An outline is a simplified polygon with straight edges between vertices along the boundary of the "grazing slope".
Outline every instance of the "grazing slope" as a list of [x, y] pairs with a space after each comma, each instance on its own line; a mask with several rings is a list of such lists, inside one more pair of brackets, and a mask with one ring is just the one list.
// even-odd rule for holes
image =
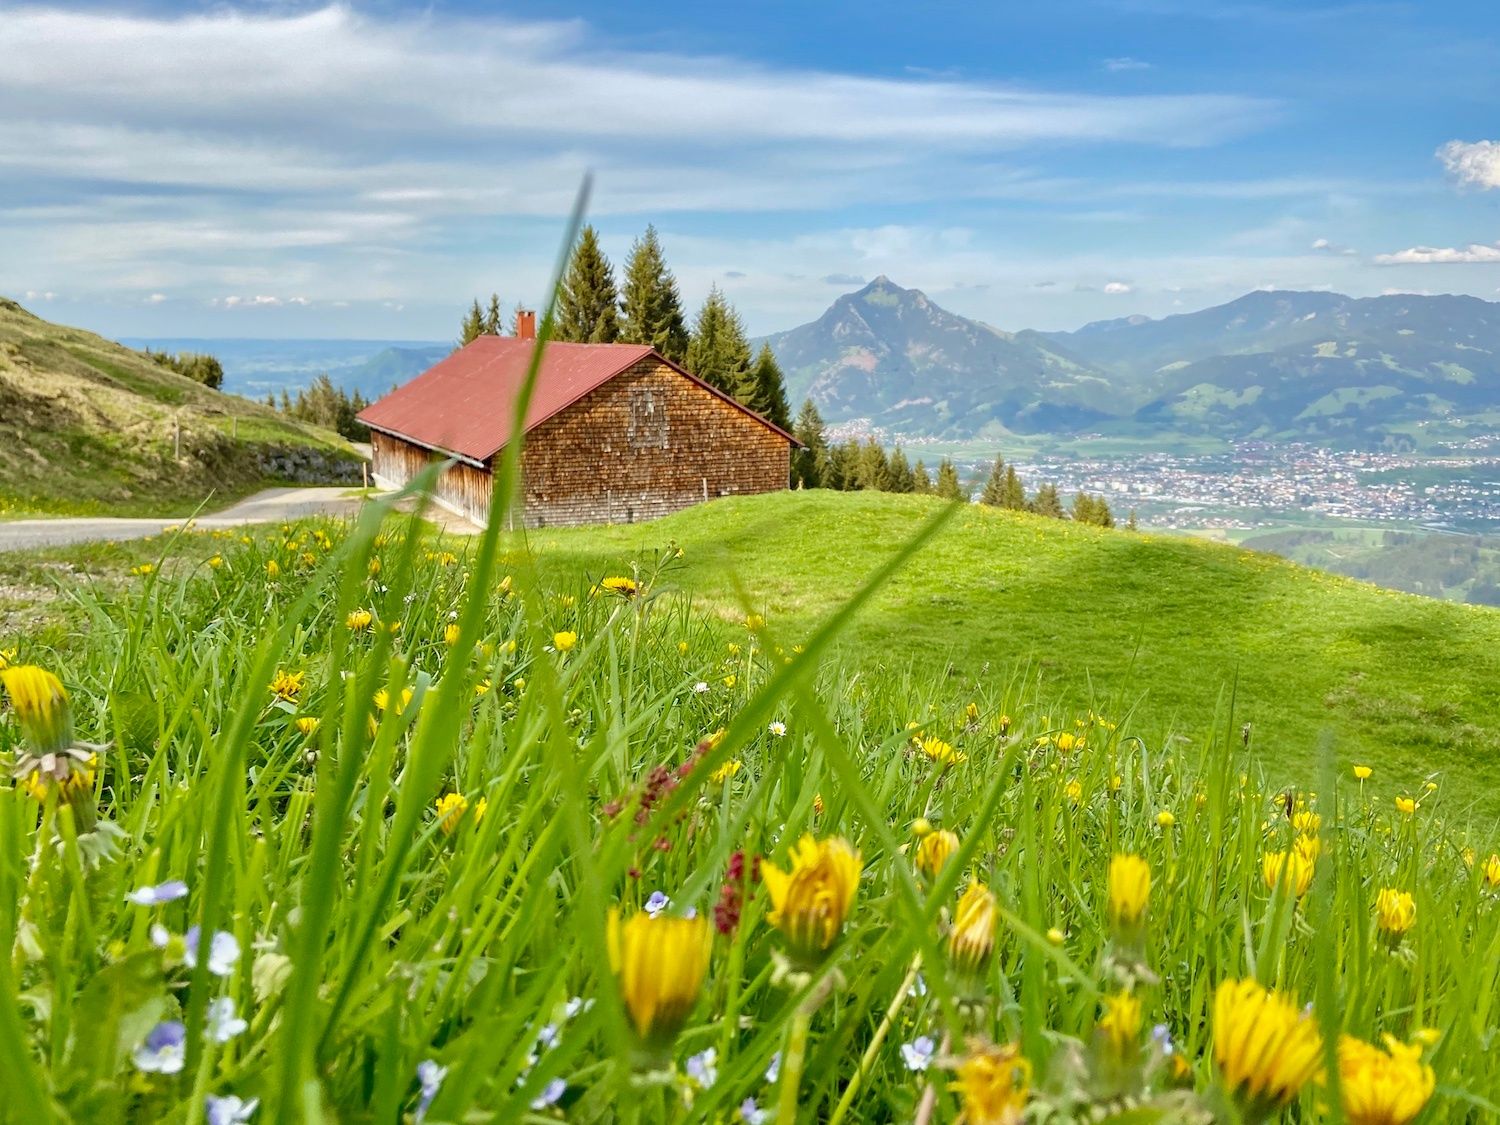
[[178, 515], [190, 512], [210, 496], [223, 503], [258, 486], [267, 477], [266, 458], [284, 452], [303, 464], [335, 466], [354, 457], [347, 444], [331, 432], [280, 418], [263, 406], [209, 389], [131, 350], [88, 332], [43, 321], [13, 302], [0, 297], [0, 515], [42, 512]]
[[[1264, 555], [1191, 539], [1109, 531], [976, 507], [960, 515], [910, 568], [877, 595], [846, 640], [861, 662], [939, 667], [948, 662], [962, 674], [1039, 681], [1042, 699], [1117, 713], [1138, 704], [1156, 733], [1200, 737], [1218, 705], [1222, 723], [1233, 695], [1233, 724], [1251, 723], [1253, 745], [1275, 781], [1309, 783], [1320, 739], [1330, 733], [1342, 761], [1373, 764], [1383, 795], [1417, 790], [1429, 773], [1444, 771], [1449, 802], [1474, 805], [1489, 832], [1500, 805], [1489, 779], [1494, 747], [1500, 734], [1500, 613], [1392, 592]], [[535, 540], [547, 558], [598, 568], [624, 550], [681, 544], [685, 559], [680, 582], [733, 616], [740, 586], [775, 619], [801, 627], [832, 611], [859, 579], [891, 554], [938, 505], [925, 498], [813, 491], [720, 501], [653, 524], [540, 534]]]

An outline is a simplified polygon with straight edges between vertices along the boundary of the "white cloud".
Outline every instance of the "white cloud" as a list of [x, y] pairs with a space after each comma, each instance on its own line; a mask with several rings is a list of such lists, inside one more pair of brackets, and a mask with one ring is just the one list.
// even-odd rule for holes
[[[211, 300], [210, 304], [217, 307], [230, 308], [276, 308], [288, 303], [281, 298], [273, 295], [262, 295], [246, 296], [233, 295]], [[306, 303], [293, 299], [293, 303]]]
[[1147, 70], [1153, 68], [1153, 64], [1130, 57], [1120, 57], [1106, 58], [1101, 65], [1105, 70], [1111, 72], [1121, 72]]
[[1463, 248], [1418, 246], [1389, 253], [1376, 255], [1374, 261], [1381, 265], [1429, 264], [1467, 264], [1500, 262], [1500, 243], [1492, 244], [1475, 243]]
[[168, 299], [166, 295], [161, 293], [151, 293], [145, 300], [147, 304], [156, 305], [163, 303]]
[[26, 290], [24, 294], [25, 299], [33, 301], [51, 301], [58, 297], [56, 293], [49, 291]]
[[1454, 140], [1440, 147], [1436, 154], [1448, 172], [1460, 186], [1482, 189], [1500, 189], [1500, 142], [1483, 140], [1470, 143]]
[[1333, 242], [1329, 239], [1319, 237], [1310, 244], [1310, 249], [1315, 252], [1333, 254], [1345, 256], [1354, 256], [1358, 253], [1356, 249]]
[[1116, 295], [1132, 293], [1133, 288], [1130, 284], [1117, 281], [1112, 281], [1105, 284], [1102, 291], [1106, 294]]

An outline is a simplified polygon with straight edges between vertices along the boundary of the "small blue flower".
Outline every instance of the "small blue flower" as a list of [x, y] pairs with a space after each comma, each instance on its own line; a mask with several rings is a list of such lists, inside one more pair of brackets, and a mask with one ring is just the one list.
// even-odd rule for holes
[[540, 1111], [557, 1103], [567, 1091], [567, 1082], [560, 1078], [555, 1078], [548, 1083], [541, 1093], [531, 1103], [531, 1109]]
[[237, 1016], [234, 1000], [226, 996], [215, 1000], [208, 1006], [206, 1028], [211, 1038], [218, 1043], [225, 1043], [247, 1030], [249, 1022]]
[[186, 882], [174, 879], [155, 886], [144, 886], [127, 893], [125, 897], [131, 903], [142, 906], [152, 906], [159, 905], [180, 899], [189, 893]]
[[1150, 1035], [1151, 1040], [1157, 1047], [1163, 1055], [1171, 1055], [1175, 1049], [1169, 1029], [1166, 1024], [1158, 1024], [1152, 1027]]
[[[208, 957], [208, 971], [214, 975], [222, 977], [230, 975], [240, 956], [240, 946], [232, 934], [222, 931], [216, 931], [211, 939]], [[200, 941], [200, 927], [195, 926], [189, 928], [181, 938], [183, 963], [189, 968], [196, 968]], [[172, 948], [173, 936], [166, 928], [158, 924], [152, 926], [150, 933], [153, 944], [160, 948]]]
[[447, 1073], [447, 1068], [439, 1066], [435, 1060], [428, 1059], [417, 1064], [416, 1073], [420, 1088], [420, 1097], [415, 1111], [414, 1118], [418, 1125], [424, 1120], [427, 1112], [440, 1090]]
[[746, 1125], [763, 1125], [771, 1119], [768, 1111], [760, 1109], [753, 1097], [747, 1097], [738, 1108], [738, 1113], [741, 1120]]
[[670, 907], [672, 901], [666, 894], [659, 890], [653, 892], [646, 901], [643, 908], [648, 915], [654, 918]]
[[535, 1044], [542, 1049], [550, 1049], [556, 1045], [559, 1035], [559, 1030], [557, 1026], [549, 1023], [545, 1025], [539, 1030]]
[[764, 1080], [768, 1083], [773, 1083], [778, 1082], [782, 1058], [780, 1050], [773, 1055], [773, 1056], [764, 1074]]
[[914, 998], [918, 998], [926, 995], [928, 990], [925, 980], [920, 971], [916, 976], [913, 984], [908, 990], [908, 996]]
[[564, 1009], [564, 1015], [567, 1020], [571, 1020], [592, 1008], [595, 1001], [591, 998], [587, 1000], [576, 995], [566, 1002]]
[[179, 1021], [165, 1021], [157, 1024], [148, 1034], [144, 1042], [134, 1053], [134, 1063], [139, 1070], [146, 1073], [177, 1074], [183, 1069], [185, 1050], [185, 1025]]
[[685, 1068], [686, 1072], [702, 1089], [708, 1089], [713, 1085], [717, 1078], [716, 1061], [716, 1048], [711, 1047], [686, 1059]]
[[931, 1064], [936, 1048], [934, 1040], [927, 1036], [920, 1036], [912, 1042], [902, 1045], [900, 1049], [902, 1057], [908, 1070], [915, 1072], [925, 1071]]
[[240, 1125], [249, 1121], [259, 1105], [259, 1098], [244, 1100], [236, 1096], [217, 1097], [209, 1094], [205, 1103], [205, 1114], [207, 1125]]

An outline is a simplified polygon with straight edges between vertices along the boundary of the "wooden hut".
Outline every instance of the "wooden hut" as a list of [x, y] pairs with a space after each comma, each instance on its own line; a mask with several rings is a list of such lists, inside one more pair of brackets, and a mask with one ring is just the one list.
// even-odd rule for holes
[[[796, 438], [644, 345], [548, 343], [523, 427], [522, 484], [524, 523], [530, 527], [635, 521], [656, 518], [715, 497], [782, 490], [789, 485], [789, 455]], [[435, 485], [434, 501], [479, 524], [488, 520], [494, 471], [510, 438], [515, 405], [536, 345], [525, 319], [518, 337], [481, 336], [367, 408], [358, 416], [371, 430], [373, 476], [384, 487], [402, 487], [437, 457], [452, 460]]]

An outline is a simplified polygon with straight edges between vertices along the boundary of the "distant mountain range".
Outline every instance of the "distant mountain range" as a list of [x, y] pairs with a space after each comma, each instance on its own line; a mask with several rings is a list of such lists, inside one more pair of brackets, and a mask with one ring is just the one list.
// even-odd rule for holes
[[136, 349], [147, 347], [172, 352], [206, 352], [218, 358], [225, 370], [224, 391], [263, 400], [267, 393], [280, 394], [283, 389], [294, 395], [298, 389], [308, 386], [318, 375], [326, 373], [335, 384], [352, 393], [357, 390], [368, 398], [378, 397], [430, 367], [452, 351], [454, 344], [446, 342], [331, 339], [127, 338], [119, 342]]
[[881, 277], [857, 292], [841, 296], [817, 321], [765, 338], [784, 367], [794, 404], [810, 396], [830, 422], [865, 418], [896, 433], [963, 439], [1043, 432], [1144, 435], [1156, 429], [1234, 439], [1304, 440], [1354, 445], [1423, 444], [1426, 439], [1500, 427], [1500, 305], [1467, 296], [1400, 295], [1358, 299], [1325, 292], [1257, 291], [1218, 307], [1160, 319], [1136, 317], [1096, 322], [1072, 332], [1006, 332], [944, 310], [922, 294]]

